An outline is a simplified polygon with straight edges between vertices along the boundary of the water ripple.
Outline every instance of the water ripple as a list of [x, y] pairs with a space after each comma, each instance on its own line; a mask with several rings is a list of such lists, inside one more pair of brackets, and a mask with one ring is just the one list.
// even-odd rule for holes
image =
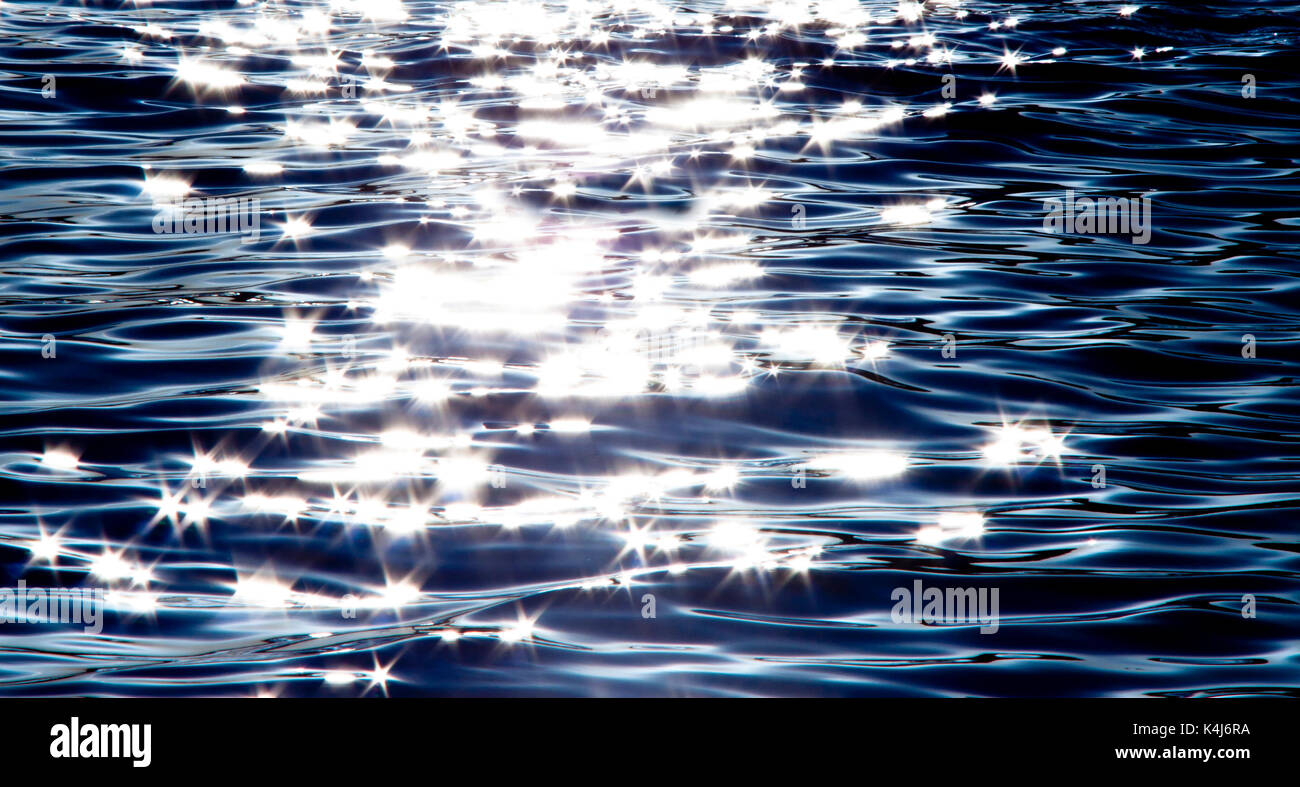
[[[236, 2], [6, 3], [0, 9], [3, 275], [0, 288], [0, 554], [8, 587], [105, 588], [103, 632], [30, 620], [0, 627], [0, 693], [54, 695], [500, 694], [1297, 696], [1296, 381], [1289, 345], [1297, 328], [1295, 253], [1295, 49], [1300, 5], [958, 2], [428, 2], [417, 0]], [[1067, 196], [1147, 199], [1151, 236], [1049, 232], [1046, 206]], [[900, 623], [895, 594], [921, 587], [996, 592], [996, 632], [977, 616]]]

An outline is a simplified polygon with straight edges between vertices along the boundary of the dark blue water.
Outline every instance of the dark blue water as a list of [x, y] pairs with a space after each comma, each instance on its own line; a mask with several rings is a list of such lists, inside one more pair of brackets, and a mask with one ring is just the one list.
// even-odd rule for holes
[[[0, 623], [0, 692], [13, 695], [540, 695], [1221, 696], [1297, 694], [1300, 603], [1297, 226], [1300, 222], [1296, 3], [1045, 3], [949, 2], [526, 3], [336, 2], [5, 2], [0, 8], [3, 269], [0, 302], [0, 584], [107, 591], [102, 632], [54, 622]], [[1058, 232], [1044, 222], [1053, 203], [1122, 197], [1150, 231]], [[897, 620], [895, 598], [916, 584], [997, 596], [997, 615]], [[189, 232], [169, 200], [232, 212], [244, 231]]]

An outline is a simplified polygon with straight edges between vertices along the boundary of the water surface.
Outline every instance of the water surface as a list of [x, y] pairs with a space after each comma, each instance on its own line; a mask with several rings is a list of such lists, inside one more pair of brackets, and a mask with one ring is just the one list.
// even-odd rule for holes
[[[0, 625], [0, 692], [15, 695], [1243, 696], [1297, 694], [1297, 311], [1296, 44], [1300, 6], [1294, 3], [778, 2], [334, 2], [6, 2], [0, 8], [3, 276], [0, 280], [0, 561], [5, 585], [107, 589], [103, 632], [47, 623]], [[1045, 203], [1068, 195], [1148, 200], [1151, 236], [1050, 233]], [[894, 591], [922, 587], [997, 590], [998, 627], [896, 622]], [[176, 199], [255, 199], [256, 232], [155, 231]]]

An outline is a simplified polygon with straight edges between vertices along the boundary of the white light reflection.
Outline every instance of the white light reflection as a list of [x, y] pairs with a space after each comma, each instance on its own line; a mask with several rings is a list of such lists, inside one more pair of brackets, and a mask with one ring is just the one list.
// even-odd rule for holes
[[[178, 95], [231, 113], [222, 122], [271, 130], [271, 145], [248, 150], [233, 164], [254, 188], [294, 190], [294, 199], [275, 208], [276, 254], [348, 289], [333, 302], [327, 286], [271, 305], [277, 365], [240, 395], [256, 398], [259, 446], [275, 446], [264, 463], [254, 450], [198, 452], [147, 505], [186, 538], [225, 525], [336, 535], [390, 565], [389, 544], [412, 551], [452, 534], [504, 549], [534, 536], [615, 543], [620, 559], [558, 584], [625, 589], [715, 566], [746, 574], [810, 574], [824, 556], [823, 536], [789, 530], [822, 503], [757, 495], [772, 472], [790, 467], [853, 483], [827, 485], [836, 505], [869, 506], [882, 481], [913, 484], [929, 465], [970, 460], [970, 451], [935, 459], [905, 439], [881, 451], [799, 446], [756, 459], [711, 447], [690, 460], [629, 451], [647, 420], [702, 407], [724, 415], [820, 376], [870, 396], [891, 396], [879, 379], [912, 371], [906, 327], [862, 330], [861, 309], [809, 306], [794, 287], [801, 261], [780, 244], [810, 242], [811, 231], [789, 232], [790, 207], [818, 200], [771, 173], [770, 162], [865, 160], [880, 140], [934, 132], [962, 112], [1004, 101], [990, 91], [936, 104], [890, 105], [859, 89], [808, 104], [829, 91], [820, 69], [853, 68], [959, 68], [964, 57], [1011, 72], [1036, 58], [1005, 48], [1000, 37], [1022, 20], [1000, 15], [981, 55], [938, 20], [965, 17], [961, 2], [743, 2], [708, 11], [600, 0], [567, 4], [463, 2], [430, 11], [433, 45], [465, 62], [461, 76], [422, 77], [405, 38], [388, 32], [415, 9], [399, 0], [333, 0], [281, 9], [257, 5], [203, 20], [195, 27], [142, 24], [119, 56], [140, 68], [172, 62]], [[925, 236], [963, 197], [877, 190], [863, 224], [892, 235]], [[77, 564], [106, 581], [140, 585], [157, 581], [126, 544], [83, 556], [54, 534], [22, 541], [34, 560]], [[303, 593], [299, 576], [238, 573], [230, 599], [244, 609], [336, 608], [339, 597]], [[1046, 427], [1007, 425], [977, 451], [999, 467], [1062, 459], [1066, 437]], [[700, 64], [620, 54], [683, 31], [717, 39], [717, 58]], [[426, 607], [424, 585], [405, 579], [354, 588], [369, 611]], [[488, 636], [508, 645], [537, 642], [536, 617], [476, 628], [438, 624], [442, 641]], [[166, 203], [190, 196], [196, 181], [168, 158], [167, 171], [145, 169], [141, 200]], [[372, 189], [313, 194], [301, 184], [326, 167], [381, 170]], [[916, 535], [925, 544], [974, 539], [984, 531], [979, 514], [946, 514]], [[825, 61], [794, 65], [762, 54], [769, 44], [794, 32], [823, 40]], [[332, 685], [386, 688], [391, 673], [376, 661], [374, 670], [312, 673]], [[401, 212], [389, 235], [352, 233], [340, 205], [365, 217]], [[43, 469], [66, 472], [84, 469], [73, 450], [50, 447], [37, 460]], [[282, 90], [281, 115], [267, 120], [258, 90]], [[835, 435], [837, 446], [881, 446], [880, 434]], [[569, 475], [537, 459], [573, 455], [587, 465]], [[326, 244], [350, 235], [372, 241], [360, 250]], [[273, 56], [287, 65], [274, 75], [252, 63]], [[684, 418], [664, 429], [694, 433], [701, 422]], [[167, 596], [149, 596], [141, 606], [167, 605]], [[779, 439], [803, 439], [796, 426]]]

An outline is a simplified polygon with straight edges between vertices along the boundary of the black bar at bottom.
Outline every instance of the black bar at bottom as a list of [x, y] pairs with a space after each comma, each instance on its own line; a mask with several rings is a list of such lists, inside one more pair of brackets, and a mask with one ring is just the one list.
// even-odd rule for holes
[[1299, 706], [1292, 700], [987, 700], [965, 699], [855, 700], [502, 700], [498, 699], [356, 700], [15, 699], [0, 702], [0, 735], [8, 764], [32, 767], [49, 776], [116, 772], [124, 776], [187, 775], [252, 777], [374, 775], [424, 772], [435, 779], [463, 772], [504, 779], [536, 777], [558, 768], [556, 776], [624, 777], [609, 768], [621, 761], [632, 775], [685, 779], [756, 772], [768, 779], [870, 778], [880, 763], [918, 769], [916, 775], [978, 768], [989, 774], [1043, 776], [1045, 767], [1061, 773], [1171, 773], [1210, 769], [1221, 775], [1262, 772], [1288, 773], [1296, 761]]

